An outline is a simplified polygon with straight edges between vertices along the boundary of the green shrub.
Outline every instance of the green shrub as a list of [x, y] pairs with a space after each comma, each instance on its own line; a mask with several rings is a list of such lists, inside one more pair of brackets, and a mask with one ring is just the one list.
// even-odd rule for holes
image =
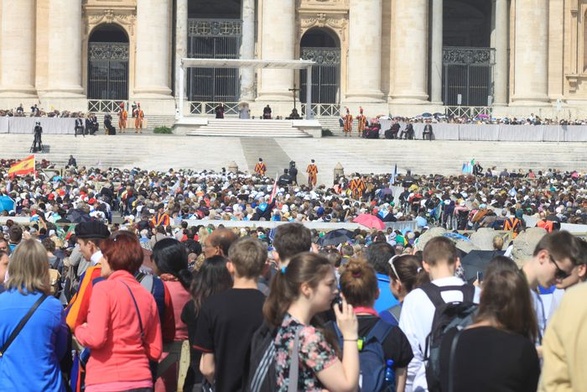
[[322, 137], [333, 136], [334, 136], [331, 130], [327, 128], [323, 128], [322, 131]]
[[166, 126], [159, 126], [154, 129], [154, 133], [159, 134], [170, 134], [172, 133], [172, 129]]

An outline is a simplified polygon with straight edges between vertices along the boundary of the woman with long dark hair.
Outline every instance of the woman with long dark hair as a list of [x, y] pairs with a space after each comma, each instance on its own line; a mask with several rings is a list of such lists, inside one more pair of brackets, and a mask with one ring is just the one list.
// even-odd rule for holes
[[496, 268], [494, 272], [487, 274], [483, 283], [478, 313], [473, 324], [462, 331], [448, 332], [441, 344], [440, 362], [441, 386], [443, 391], [455, 392], [464, 391], [521, 391], [536, 392], [540, 371], [540, 363], [534, 343], [538, 334], [536, 318], [527, 281], [520, 272], [504, 268]]
[[[187, 325], [182, 321], [181, 316], [182, 310], [191, 297], [189, 290], [191, 283], [192, 275], [188, 268], [187, 251], [185, 245], [173, 238], [166, 237], [158, 241], [153, 247], [151, 257], [155, 266], [154, 271], [161, 279], [168, 290], [171, 298], [173, 310], [175, 329], [174, 341], [180, 341], [188, 339], [188, 334]], [[157, 381], [154, 389], [159, 392], [168, 391], [175, 391], [177, 388], [176, 365], [169, 368]], [[164, 352], [162, 360], [167, 356]]]
[[[326, 333], [315, 316], [329, 309], [338, 291], [334, 268], [326, 257], [315, 253], [305, 252], [292, 257], [287, 267], [283, 267], [274, 277], [271, 284], [271, 290], [263, 309], [264, 316], [268, 325], [277, 328], [277, 334], [275, 339], [277, 384], [276, 391], [282, 392], [288, 390], [291, 361], [295, 355], [299, 357], [299, 374], [297, 382], [297, 390], [314, 392], [326, 389], [332, 392], [347, 392], [357, 391], [359, 380], [358, 335], [358, 322], [351, 305], [343, 298], [341, 307], [334, 305], [337, 324], [343, 336], [344, 354], [341, 361], [336, 354], [337, 346], [335, 335]], [[292, 352], [297, 337], [299, 343], [299, 351], [296, 355]]]
[[421, 259], [414, 255], [404, 254], [406, 255], [396, 255], [390, 258], [389, 263], [390, 266], [389, 271], [390, 282], [389, 286], [393, 295], [400, 303], [380, 313], [381, 318], [393, 325], [398, 325], [404, 298], [414, 289], [430, 281], [427, 273], [423, 268]]
[[[190, 346], [194, 345], [197, 326], [197, 322], [202, 305], [205, 300], [211, 296], [231, 288], [233, 283], [231, 275], [226, 267], [227, 259], [222, 256], [215, 256], [205, 259], [199, 271], [193, 273], [193, 279], [190, 290], [192, 300], [187, 302], [182, 312], [181, 319], [187, 325], [190, 344]], [[199, 368], [200, 360], [202, 352], [198, 350], [191, 350], [191, 371], [189, 372], [184, 386], [184, 390], [191, 388], [196, 392], [203, 380], [203, 376]]]

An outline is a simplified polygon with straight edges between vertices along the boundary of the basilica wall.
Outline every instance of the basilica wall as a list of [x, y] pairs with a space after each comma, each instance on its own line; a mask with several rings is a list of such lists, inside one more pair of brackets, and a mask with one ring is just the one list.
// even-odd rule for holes
[[[179, 88], [177, 59], [186, 54], [185, 39], [176, 38], [187, 31], [187, 11], [180, 11], [186, 20], [183, 24], [173, 19], [177, 13], [172, 0], [82, 0], [61, 0], [39, 1], [2, 0], [0, 11], [0, 109], [15, 107], [20, 103], [27, 107], [37, 103], [45, 109], [87, 110], [89, 95], [89, 65], [91, 36], [105, 27], [123, 32], [127, 44], [127, 76], [124, 101], [141, 101], [147, 112], [174, 113]], [[246, 3], [255, 7], [252, 55], [256, 58], [280, 58], [299, 59], [303, 53], [302, 41], [308, 33], [320, 31], [333, 37], [340, 52], [338, 90], [334, 104], [368, 108], [370, 113], [416, 114], [443, 110], [444, 93], [439, 92], [446, 74], [442, 74], [442, 31], [445, 41], [476, 44], [469, 31], [460, 33], [456, 27], [434, 18], [434, 7], [443, 6], [442, 0], [289, 0], [283, 9], [271, 9], [269, 0], [258, 0]], [[489, 19], [491, 23], [485, 46], [496, 50], [489, 95], [493, 102], [493, 112], [499, 116], [535, 113], [544, 117], [570, 118], [587, 116], [587, 0], [538, 0], [534, 2], [519, 0], [492, 0]], [[251, 104], [263, 105], [269, 102], [289, 108], [292, 97], [291, 87], [303, 84], [301, 77], [290, 70], [263, 70], [254, 71]], [[480, 0], [444, 0], [454, 9], [465, 3], [474, 5], [485, 4]], [[190, 0], [177, 0], [177, 7], [186, 7]]]

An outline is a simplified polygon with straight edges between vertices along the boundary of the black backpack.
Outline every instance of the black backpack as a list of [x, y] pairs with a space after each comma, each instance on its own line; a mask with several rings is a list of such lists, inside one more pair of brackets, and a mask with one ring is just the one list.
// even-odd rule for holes
[[[432, 324], [431, 331], [426, 340], [426, 347], [424, 353], [424, 359], [426, 362], [426, 376], [429, 392], [440, 391], [440, 348], [442, 339], [447, 331], [453, 328], [461, 330], [472, 323], [478, 307], [474, 302], [475, 287], [471, 284], [467, 284], [459, 286], [449, 286], [439, 287], [432, 283], [427, 283], [420, 287], [426, 294], [436, 308]], [[444, 291], [461, 291], [463, 294], [463, 301], [445, 302], [440, 294]]]
[[253, 335], [250, 348], [250, 360], [249, 371], [247, 379], [245, 391], [250, 392], [270, 392], [274, 391], [277, 384], [277, 379], [275, 369], [275, 352], [274, 341], [277, 334], [277, 328], [272, 328], [265, 321]]

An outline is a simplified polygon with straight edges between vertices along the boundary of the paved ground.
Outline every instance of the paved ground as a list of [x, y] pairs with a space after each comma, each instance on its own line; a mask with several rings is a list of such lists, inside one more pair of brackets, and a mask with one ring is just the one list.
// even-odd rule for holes
[[[401, 172], [410, 169], [415, 173], [459, 174], [463, 163], [475, 158], [483, 167], [495, 166], [499, 169], [544, 170], [548, 168], [587, 171], [587, 163], [585, 159], [585, 143], [547, 143], [482, 142], [401, 140], [373, 140], [337, 137], [295, 139], [206, 137], [194, 137], [171, 135], [156, 135], [147, 132], [141, 135], [129, 134], [110, 136], [105, 135], [78, 137], [63, 135], [44, 135], [43, 140], [48, 152], [38, 155], [38, 159], [46, 159], [61, 165], [66, 162], [70, 154], [74, 155], [80, 165], [108, 167], [113, 166], [127, 168], [132, 166], [157, 170], [166, 170], [173, 168], [211, 169], [216, 170], [234, 163], [242, 170], [252, 171], [259, 157], [263, 157], [268, 167], [268, 174], [272, 176], [283, 171], [291, 159], [296, 161], [301, 178], [310, 159], [315, 159], [319, 169], [319, 183], [331, 183], [333, 176], [333, 170], [338, 162], [344, 167], [345, 173], [389, 173], [396, 164]], [[23, 158], [28, 156], [32, 141], [32, 135], [0, 134], [0, 158]]]

